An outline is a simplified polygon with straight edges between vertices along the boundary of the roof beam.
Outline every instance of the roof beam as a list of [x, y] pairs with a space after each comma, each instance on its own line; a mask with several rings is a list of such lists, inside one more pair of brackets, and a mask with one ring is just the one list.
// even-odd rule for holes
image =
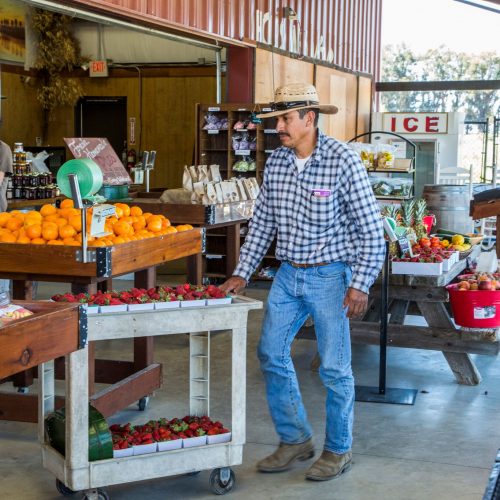
[[464, 80], [462, 81], [422, 81], [376, 82], [375, 87], [377, 92], [413, 91], [439, 91], [458, 90], [462, 91], [467, 90], [500, 90], [500, 80]]

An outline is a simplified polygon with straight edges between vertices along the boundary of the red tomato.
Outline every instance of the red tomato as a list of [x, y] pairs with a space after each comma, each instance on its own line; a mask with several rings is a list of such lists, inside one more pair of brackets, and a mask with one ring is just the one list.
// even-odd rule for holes
[[431, 241], [427, 238], [421, 238], [419, 242], [420, 246], [425, 247], [430, 247], [431, 245]]

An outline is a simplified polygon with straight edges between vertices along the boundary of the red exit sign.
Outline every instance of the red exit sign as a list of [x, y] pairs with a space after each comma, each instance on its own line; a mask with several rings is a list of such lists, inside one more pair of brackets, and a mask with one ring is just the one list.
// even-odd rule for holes
[[384, 113], [383, 118], [383, 129], [390, 132], [406, 134], [445, 134], [448, 130], [448, 113]]
[[92, 77], [107, 77], [108, 75], [108, 68], [107, 61], [103, 60], [94, 60], [89, 62], [89, 76]]

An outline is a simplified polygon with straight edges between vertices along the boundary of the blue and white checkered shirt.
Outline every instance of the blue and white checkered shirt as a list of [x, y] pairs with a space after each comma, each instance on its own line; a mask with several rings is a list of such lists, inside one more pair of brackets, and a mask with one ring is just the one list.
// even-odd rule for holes
[[366, 171], [357, 154], [346, 145], [318, 131], [318, 141], [304, 171], [299, 174], [296, 167], [294, 150], [282, 146], [273, 152], [266, 164], [263, 183], [255, 205], [254, 214], [249, 226], [249, 231], [241, 251], [239, 263], [233, 274], [248, 280], [262, 259], [273, 240], [277, 235], [276, 256], [277, 260], [311, 264], [326, 262], [344, 262], [351, 267], [353, 274], [350, 286], [366, 293], [379, 273], [383, 263], [385, 246], [380, 211], [369, 182]]

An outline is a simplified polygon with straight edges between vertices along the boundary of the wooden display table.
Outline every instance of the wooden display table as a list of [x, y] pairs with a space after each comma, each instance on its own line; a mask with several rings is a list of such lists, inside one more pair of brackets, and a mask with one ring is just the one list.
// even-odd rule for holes
[[[32, 300], [32, 281], [70, 282], [72, 293], [88, 292], [93, 294], [98, 288], [107, 289], [113, 277], [133, 272], [135, 287], [148, 288], [156, 285], [155, 265], [199, 253], [202, 248], [202, 232], [198, 229], [123, 244], [112, 247], [92, 248], [91, 262], [78, 262], [80, 247], [8, 244], [0, 244], [0, 278], [13, 280], [13, 298]], [[142, 338], [138, 335], [134, 340], [134, 361], [94, 360], [94, 344], [89, 344], [89, 389], [95, 401], [106, 400], [108, 405], [117, 411], [143, 398], [161, 385], [161, 365], [153, 362], [153, 338]], [[33, 395], [0, 393], [0, 419], [36, 422], [37, 417], [37, 398]], [[31, 370], [13, 377], [14, 386], [24, 388], [32, 384], [34, 374]], [[94, 395], [94, 382], [116, 384]], [[62, 360], [56, 364], [56, 376], [64, 379], [64, 364]], [[23, 397], [23, 404], [18, 403]]]
[[[444, 287], [465, 269], [467, 261], [461, 260], [448, 272], [439, 276], [425, 276], [391, 275], [389, 283], [389, 310], [391, 314], [387, 334], [387, 346], [434, 350], [442, 352], [456, 378], [458, 383], [466, 385], [478, 385], [481, 381], [481, 376], [469, 354], [497, 355], [499, 351], [499, 341], [495, 330], [456, 329], [445, 305], [448, 300], [448, 293]], [[380, 306], [379, 299], [381, 291], [381, 285], [377, 283], [370, 289], [370, 306], [362, 321], [350, 320], [351, 342], [356, 343], [379, 345], [380, 337]], [[412, 326], [403, 324], [411, 302], [414, 302], [429, 326]], [[297, 338], [315, 339], [313, 325], [301, 329]]]
[[34, 313], [34, 314], [0, 327], [0, 379], [4, 378], [75, 351], [86, 346], [87, 341], [87, 319], [85, 313], [79, 314], [79, 304], [73, 304], [48, 302], [14, 301], [18, 305], [22, 306]]
[[39, 207], [45, 204], [55, 204], [57, 200], [65, 198], [60, 196], [58, 197], [49, 198], [41, 199], [30, 200], [22, 199], [17, 199], [9, 200], [8, 203], [7, 210], [22, 209], [30, 207]]

